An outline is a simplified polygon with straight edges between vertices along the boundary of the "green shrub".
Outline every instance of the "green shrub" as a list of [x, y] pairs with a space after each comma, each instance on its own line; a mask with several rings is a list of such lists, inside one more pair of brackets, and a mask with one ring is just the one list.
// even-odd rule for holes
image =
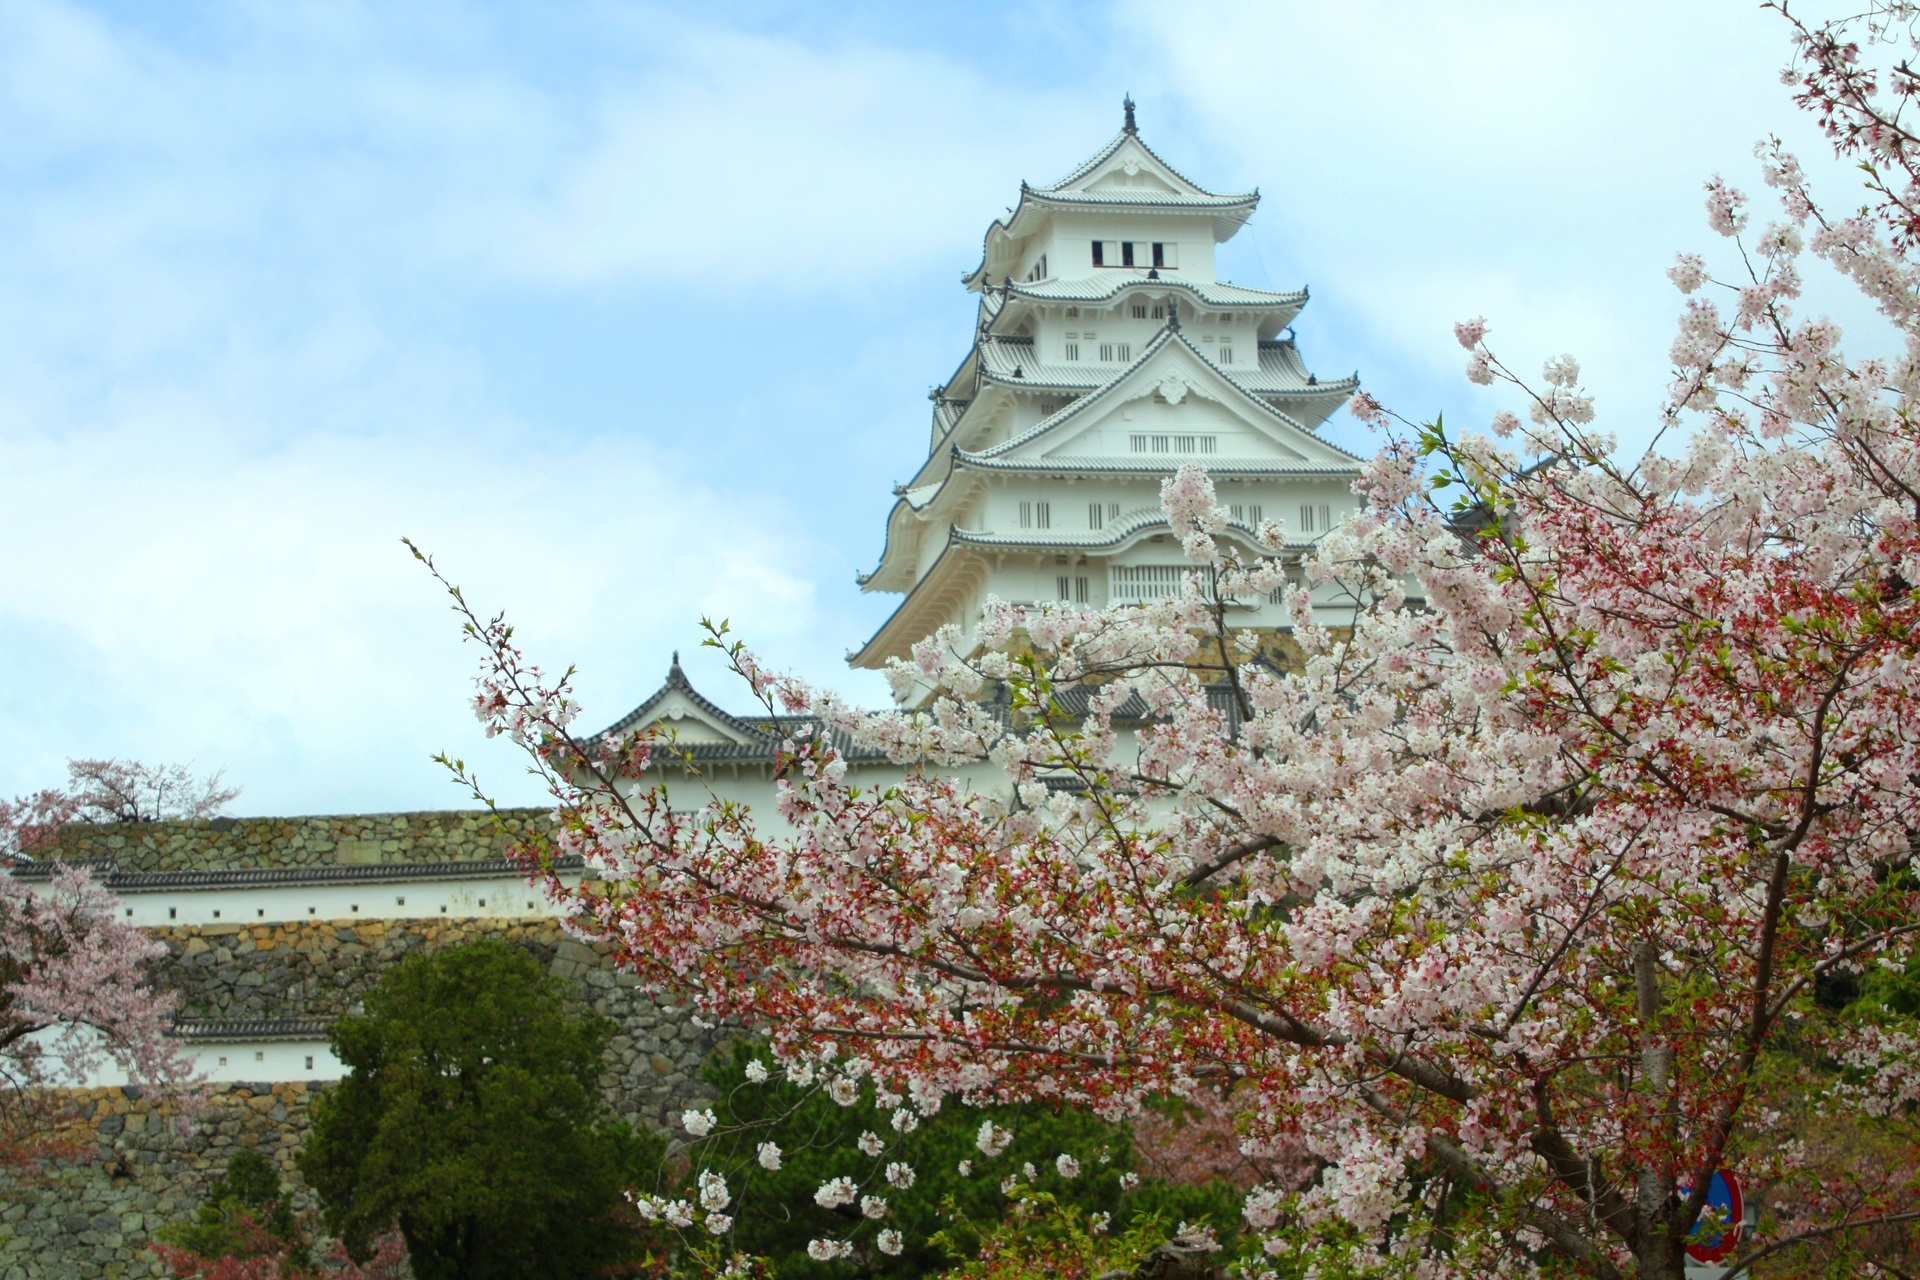
[[321, 1199], [325, 1222], [358, 1260], [391, 1225], [404, 1234], [417, 1280], [575, 1280], [636, 1256], [644, 1244], [621, 1193], [660, 1162], [662, 1142], [613, 1120], [598, 1090], [612, 1022], [575, 1007], [565, 985], [546, 975], [527, 951], [495, 943], [481, 943], [410, 958], [388, 971], [366, 1000], [364, 1015], [340, 1018], [329, 1039], [350, 1073], [314, 1105], [313, 1130], [300, 1165]]
[[[1118, 1225], [1144, 1213], [1167, 1223], [1209, 1221], [1229, 1234], [1238, 1221], [1239, 1191], [1224, 1184], [1184, 1186], [1137, 1179], [1131, 1131], [1082, 1109], [1034, 1104], [976, 1109], [952, 1099], [904, 1133], [894, 1128], [895, 1116], [916, 1114], [910, 1106], [891, 1111], [875, 1105], [870, 1084], [851, 1105], [841, 1106], [816, 1085], [797, 1085], [777, 1073], [759, 1084], [748, 1079], [748, 1064], [767, 1061], [763, 1045], [744, 1041], [717, 1053], [704, 1072], [719, 1093], [714, 1134], [687, 1147], [680, 1180], [666, 1173], [655, 1187], [694, 1197], [685, 1182], [704, 1169], [723, 1175], [731, 1192], [732, 1244], [740, 1252], [765, 1258], [781, 1280], [828, 1280], [834, 1276], [919, 1277], [940, 1271], [1000, 1224], [1012, 1203], [1002, 1183], [1010, 1178], [1050, 1198], [1048, 1203], [1087, 1219], [1106, 1213]], [[859, 1202], [823, 1209], [814, 1194], [829, 1179], [845, 1176], [888, 1203], [884, 1219], [864, 1217]], [[852, 1240], [853, 1256], [820, 1262], [807, 1253], [815, 1239]], [[1011, 1132], [1012, 1140], [998, 1156], [985, 1155], [976, 1140], [983, 1122]], [[915, 1171], [910, 1189], [888, 1185], [885, 1169], [898, 1161]], [[771, 1172], [760, 1165], [756, 1150], [767, 1141], [780, 1147], [780, 1168]], [[879, 1232], [891, 1229], [902, 1235], [902, 1252], [892, 1257], [878, 1249]], [[885, 1144], [878, 1155], [864, 1153], [858, 1144], [865, 1133]], [[1078, 1163], [1077, 1176], [1064, 1176], [1057, 1159], [1064, 1154]]]

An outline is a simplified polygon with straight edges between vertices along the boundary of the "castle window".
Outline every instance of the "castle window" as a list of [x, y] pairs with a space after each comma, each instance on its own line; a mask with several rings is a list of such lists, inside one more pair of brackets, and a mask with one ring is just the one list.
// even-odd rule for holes
[[1219, 363], [1223, 365], [1229, 365], [1233, 363], [1233, 352], [1231, 347], [1227, 345], [1223, 338], [1222, 344], [1219, 349]]
[[1120, 515], [1120, 505], [1117, 503], [1111, 503], [1108, 509], [1108, 519], [1117, 521]]
[[1300, 509], [1300, 531], [1311, 533], [1316, 532], [1323, 533], [1329, 531], [1331, 527], [1330, 505], [1322, 504], [1317, 507], [1309, 504], [1303, 504]]
[[[1092, 241], [1093, 266], [1115, 267], [1123, 265], [1121, 241]], [[1131, 246], [1127, 245], [1127, 255], [1130, 260]]]
[[1063, 357], [1066, 361], [1075, 362], [1080, 361], [1080, 348], [1077, 341], [1068, 341], [1064, 344]]
[[1131, 311], [1133, 318], [1139, 319], [1143, 319], [1147, 318], [1148, 312], [1147, 305], [1143, 303], [1132, 304]]
[[314, 1057], [311, 1055], [305, 1055], [305, 1069], [310, 1070], [314, 1069]]
[[1174, 242], [1153, 242], [1152, 247], [1152, 265], [1159, 269], [1178, 269], [1178, 245]]
[[1230, 518], [1234, 521], [1242, 521], [1244, 518], [1244, 508], [1242, 504], [1229, 504]]
[[1150, 437], [1151, 451], [1157, 453], [1165, 453], [1169, 451], [1169, 443], [1170, 437], [1166, 435], [1154, 435]]
[[1259, 504], [1252, 504], [1249, 508], [1250, 520], [1252, 525], [1257, 528], [1263, 519], [1263, 507]]
[[1089, 597], [1089, 578], [1083, 576], [1071, 577], [1064, 575], [1057, 577], [1057, 592], [1060, 602], [1086, 604]]
[[1044, 529], [1050, 527], [1050, 503], [1022, 501], [1019, 505], [1019, 527], [1024, 528], [1039, 528]]
[[1131, 566], [1115, 565], [1110, 567], [1110, 600], [1114, 603], [1142, 603], [1180, 593], [1185, 580], [1185, 567], [1177, 565], [1145, 565]]
[[1213, 454], [1217, 452], [1217, 437], [1211, 436], [1203, 436], [1198, 438], [1198, 447], [1197, 452], [1204, 454]]
[[1148, 437], [1143, 434], [1132, 434], [1130, 438], [1130, 451], [1137, 453], [1146, 452], [1148, 448]]
[[1151, 319], [1165, 319], [1165, 309], [1163, 304], [1156, 304], [1151, 309]]
[[1193, 436], [1179, 436], [1175, 438], [1174, 451], [1185, 454], [1191, 454], [1197, 452], [1197, 438]]
[[1101, 529], [1104, 523], [1103, 516], [1104, 509], [1102, 503], [1091, 503], [1089, 509], [1089, 528], [1096, 530]]
[[1122, 254], [1122, 265], [1128, 267], [1135, 266], [1135, 242], [1123, 242], [1121, 246]]
[[1078, 318], [1080, 313], [1078, 307], [1068, 307], [1065, 312], [1066, 318]]

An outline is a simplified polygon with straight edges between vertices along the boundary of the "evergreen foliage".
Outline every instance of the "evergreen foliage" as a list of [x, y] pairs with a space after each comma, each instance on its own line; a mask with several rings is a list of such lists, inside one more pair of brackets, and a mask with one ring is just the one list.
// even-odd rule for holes
[[321, 1198], [326, 1223], [356, 1259], [366, 1257], [381, 1233], [396, 1225], [406, 1239], [417, 1280], [568, 1280], [597, 1273], [638, 1253], [641, 1241], [622, 1211], [622, 1191], [659, 1160], [659, 1140], [632, 1130], [610, 1117], [597, 1087], [613, 1023], [571, 1005], [565, 985], [545, 974], [526, 951], [498, 943], [481, 943], [410, 958], [387, 972], [367, 998], [363, 1015], [340, 1018], [329, 1039], [350, 1074], [317, 1104], [302, 1170]]

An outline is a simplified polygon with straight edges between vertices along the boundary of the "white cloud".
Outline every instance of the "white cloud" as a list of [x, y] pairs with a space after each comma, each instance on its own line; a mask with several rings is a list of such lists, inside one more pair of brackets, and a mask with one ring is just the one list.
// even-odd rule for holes
[[[1680, 299], [1662, 275], [1677, 249], [1719, 249], [1701, 218], [1701, 182], [1715, 171], [1757, 188], [1751, 147], [1763, 134], [1782, 133], [1845, 198], [1853, 187], [1776, 79], [1790, 52], [1778, 17], [1757, 11], [1641, 0], [1630, 3], [1426, 5], [1228, 4], [1213, 0], [1176, 9], [1131, 0], [1122, 7], [1135, 46], [1156, 52], [1159, 87], [1232, 167], [1221, 179], [1262, 185], [1266, 201], [1247, 233], [1272, 269], [1307, 276], [1317, 297], [1300, 325], [1309, 350], [1331, 320], [1372, 359], [1362, 375], [1412, 416], [1493, 400], [1462, 386], [1450, 323], [1480, 313], [1492, 320], [1494, 346], [1530, 372], [1546, 355], [1579, 352], [1607, 420], [1629, 445], [1651, 432]], [[1859, 325], [1859, 309], [1844, 297], [1828, 303]]]
[[[0, 546], [0, 795], [56, 778], [64, 756], [113, 753], [229, 766], [251, 812], [450, 804], [426, 753], [476, 748], [456, 627], [396, 539], [410, 532], [486, 607], [511, 606], [530, 654], [556, 667], [578, 660], [594, 724], [649, 693], [676, 645], [709, 684], [718, 665], [693, 653], [699, 615], [725, 616], [774, 659], [873, 696], [838, 660], [895, 601], [856, 595], [849, 578], [879, 547], [885, 485], [854, 492], [845, 477], [860, 446], [906, 475], [923, 443], [923, 408], [876, 396], [942, 332], [964, 342], [969, 302], [955, 282], [1020, 179], [1051, 180], [1111, 135], [1121, 88], [1135, 89], [1148, 139], [1204, 183], [1262, 186], [1267, 201], [1231, 260], [1279, 285], [1313, 284], [1302, 340], [1419, 412], [1486, 403], [1460, 386], [1449, 323], [1482, 312], [1520, 365], [1576, 350], [1612, 413], [1652, 403], [1677, 302], [1660, 273], [1676, 248], [1704, 245], [1697, 183], [1716, 168], [1743, 176], [1754, 135], [1799, 127], [1773, 76], [1785, 46], [1764, 15], [1676, 6], [1123, 4], [1023, 26], [1040, 51], [1010, 70], [997, 46], [741, 32], [707, 11], [599, 4], [513, 11], [467, 3], [214, 5], [143, 28], [67, 2], [24, 0], [0, 8], [0, 465], [9, 500]], [[618, 412], [572, 421], [570, 341], [541, 318], [601, 309], [599, 365], [583, 375]], [[673, 368], [635, 337], [636, 315], [713, 331]], [[804, 362], [771, 310], [835, 337], [831, 360]], [[870, 501], [875, 518], [851, 554], [819, 529]], [[737, 442], [750, 439], [770, 480], [743, 482]], [[933, 382], [959, 360], [957, 344], [906, 381]], [[939, 277], [922, 324], [899, 303]], [[509, 17], [555, 43], [521, 49]], [[547, 364], [502, 358], [544, 344]]]
[[[1038, 85], [1013, 94], [966, 65], [929, 53], [856, 46], [817, 51], [786, 41], [676, 26], [654, 49], [663, 62], [655, 75], [598, 97], [591, 130], [531, 189], [509, 193], [498, 218], [461, 222], [475, 253], [505, 272], [586, 284], [631, 275], [747, 290], [858, 291], [943, 247], [979, 242], [983, 210], [996, 210], [1013, 185], [1008, 176], [1063, 162], [1059, 139], [1092, 136], [1097, 127], [1063, 95]], [[1044, 131], [1030, 127], [1036, 118], [1058, 123]]]

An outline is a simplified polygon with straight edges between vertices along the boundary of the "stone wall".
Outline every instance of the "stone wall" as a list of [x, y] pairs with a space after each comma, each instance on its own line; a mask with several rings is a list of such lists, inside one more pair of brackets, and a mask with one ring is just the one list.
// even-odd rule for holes
[[55, 856], [64, 859], [112, 859], [124, 873], [266, 867], [308, 867], [350, 864], [464, 861], [500, 857], [511, 838], [547, 823], [547, 811], [536, 809], [500, 810], [501, 825], [485, 810], [267, 818], [231, 818], [146, 824], [73, 824], [61, 831]]
[[537, 917], [520, 920], [351, 920], [150, 930], [170, 951], [155, 964], [155, 985], [182, 993], [180, 1016], [187, 1019], [332, 1018], [357, 1009], [362, 997], [387, 968], [409, 954], [491, 938], [527, 947], [556, 976], [576, 984], [585, 1003], [621, 1025], [609, 1051], [607, 1096], [616, 1113], [665, 1127], [667, 1116], [707, 1096], [696, 1070], [717, 1042], [685, 1020], [685, 1009], [641, 993], [632, 977], [613, 968], [606, 946], [590, 947], [564, 936], [555, 920]]
[[51, 1169], [36, 1183], [13, 1182], [0, 1189], [0, 1280], [82, 1280], [93, 1277], [144, 1277], [169, 1275], [145, 1248], [154, 1229], [189, 1216], [235, 1152], [247, 1145], [259, 1149], [279, 1166], [299, 1211], [313, 1209], [315, 1199], [293, 1168], [293, 1159], [305, 1137], [313, 1086], [297, 1083], [222, 1085], [189, 1131], [182, 1133], [170, 1115], [135, 1089], [92, 1090], [73, 1094], [89, 1155]]
[[[631, 977], [614, 970], [605, 952], [567, 938], [551, 918], [519, 919], [374, 919], [173, 927], [150, 931], [169, 951], [151, 970], [157, 987], [181, 992], [181, 1017], [192, 1020], [321, 1018], [352, 1012], [385, 970], [406, 955], [491, 937], [528, 948], [550, 973], [573, 984], [585, 1004], [618, 1022], [603, 1088], [615, 1113], [661, 1129], [669, 1116], [712, 1097], [697, 1071], [721, 1034], [695, 1028], [685, 1007], [644, 995]], [[273, 1154], [303, 1211], [314, 1203], [291, 1163], [306, 1138], [308, 1104], [324, 1083], [221, 1085], [195, 1131], [183, 1136], [136, 1091], [113, 1089], [76, 1094], [96, 1157], [55, 1169], [43, 1184], [26, 1184], [0, 1175], [0, 1280], [162, 1275], [146, 1245], [155, 1227], [188, 1216], [237, 1148], [253, 1145]], [[61, 836], [59, 857], [113, 860], [122, 873], [325, 866], [347, 863], [461, 862], [499, 857], [510, 837], [547, 821], [544, 810], [507, 811], [507, 834], [482, 811], [361, 815], [69, 827]]]

